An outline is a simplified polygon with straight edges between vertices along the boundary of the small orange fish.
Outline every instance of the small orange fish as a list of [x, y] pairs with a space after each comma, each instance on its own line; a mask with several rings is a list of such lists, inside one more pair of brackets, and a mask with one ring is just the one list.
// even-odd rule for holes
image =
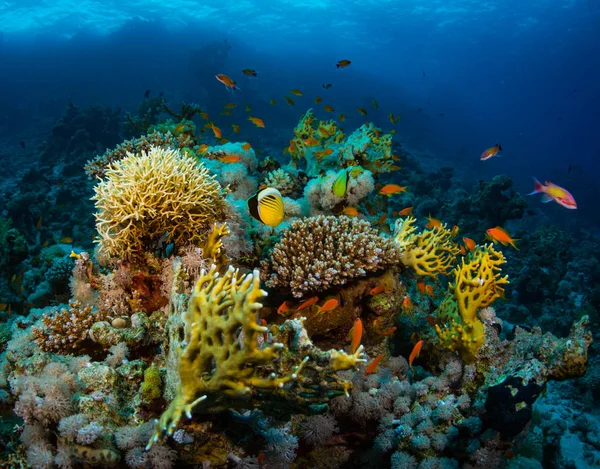
[[380, 217], [375, 223], [376, 224], [384, 224], [387, 218], [387, 213], [383, 213]]
[[272, 99], [270, 99], [269, 103], [272, 105], [276, 105], [276, 101]]
[[366, 376], [375, 372], [376, 371], [379, 364], [384, 356], [384, 354], [380, 354], [368, 365], [366, 369], [364, 374]]
[[41, 230], [40, 229], [42, 225], [43, 217], [42, 219], [41, 215], [37, 221], [35, 226], [37, 230]]
[[203, 119], [208, 120], [209, 118], [209, 114], [205, 112], [201, 112], [200, 115]]
[[480, 156], [480, 161], [484, 161], [498, 155], [502, 150], [502, 146], [499, 144], [497, 144], [485, 150]]
[[251, 108], [247, 102], [245, 104], [245, 108], [246, 112], [250, 113], [251, 112]]
[[185, 127], [185, 125], [183, 124], [178, 124], [174, 129], [174, 135], [178, 135], [182, 133], [184, 131]]
[[224, 109], [233, 109], [238, 105], [235, 103], [229, 103], [224, 106]]
[[243, 149], [247, 151], [251, 149], [251, 144], [247, 142], [246, 143], [242, 145], [242, 149]]
[[385, 291], [386, 288], [385, 285], [379, 285], [375, 287], [374, 287], [369, 291], [370, 295], [376, 295]]
[[360, 114], [364, 116], [367, 115], [367, 111], [363, 108], [359, 108], [361, 107], [357, 108], [357, 109]]
[[209, 147], [207, 144], [202, 144], [198, 146], [197, 154], [200, 156], [207, 152], [207, 151]]
[[58, 242], [60, 243], [67, 244], [71, 244], [73, 243], [73, 239], [70, 237], [64, 237]]
[[433, 289], [431, 285], [426, 285], [425, 290], [426, 294], [433, 298], [435, 296], [434, 293]]
[[351, 340], [351, 353], [355, 353], [359, 347], [361, 342], [363, 330], [363, 325], [361, 319], [357, 318], [355, 321], [353, 326], [350, 330], [348, 336]]
[[507, 231], [497, 225], [495, 228], [491, 228], [486, 231], [487, 236], [494, 241], [500, 242], [502, 245], [507, 246], [510, 244], [513, 248], [518, 249], [514, 243], [519, 239], [513, 239]]
[[255, 70], [251, 69], [243, 69], [242, 72], [245, 75], [251, 77], [257, 77], [257, 73]]
[[453, 237], [457, 236], [459, 231], [459, 227], [456, 225], [454, 225], [451, 231], [451, 237]]
[[225, 85], [225, 86], [228, 90], [235, 91], [239, 90], [240, 89], [236, 86], [236, 82], [231, 79], [231, 78], [224, 74], [218, 74], [215, 76], [218, 81]]
[[228, 143], [229, 141], [229, 140], [225, 138], [221, 138], [219, 141], [219, 143], [223, 145], [224, 144]]
[[412, 213], [413, 207], [407, 207], [398, 212], [400, 214], [398, 215], [405, 216], [409, 215]]
[[211, 127], [215, 137], [218, 138], [222, 138], [222, 133], [220, 128], [215, 126], [212, 122], [211, 125]]
[[337, 68], [344, 68], [350, 65], [351, 63], [351, 61], [349, 60], [341, 60], [337, 62], [336, 67]]
[[404, 299], [402, 303], [403, 309], [406, 311], [411, 311], [414, 309], [414, 305], [410, 297], [407, 294]]
[[327, 148], [321, 152], [322, 154], [322, 156], [329, 156], [333, 153], [333, 149], [329, 148]]
[[239, 133], [240, 131], [240, 127], [238, 125], [234, 124], [232, 124], [232, 128], [235, 133]]
[[304, 139], [304, 144], [309, 147], [312, 147], [318, 145], [318, 140], [313, 137], [311, 137], [305, 140]]
[[356, 207], [345, 207], [342, 211], [341, 213], [347, 216], [351, 217], [355, 217], [359, 215], [359, 213]]
[[249, 117], [249, 120], [254, 123], [257, 127], [262, 128], [266, 127], [262, 119], [255, 117]]
[[[267, 342], [269, 337], [268, 335], [268, 331], [264, 331], [263, 334], [263, 342]], [[265, 319], [260, 319], [260, 322], [261, 326], [266, 327], [267, 327], [267, 323]]]
[[290, 90], [290, 93], [296, 96], [303, 96], [303, 93], [299, 90], [295, 89], [291, 89], [293, 90]]
[[345, 114], [342, 113], [342, 115], [341, 113], [338, 119], [340, 122], [344, 122], [345, 120], [345, 116], [346, 118]]
[[374, 99], [372, 99], [372, 103], [375, 110], [376, 108], [376, 111], [379, 107], [379, 106], [378, 102]]
[[464, 237], [463, 236], [463, 241], [467, 249], [471, 252], [473, 252], [475, 249], [476, 245], [475, 241], [470, 238]]
[[241, 160], [240, 156], [236, 155], [228, 155], [220, 157], [218, 159], [220, 162], [229, 164], [236, 163], [240, 162]]
[[385, 195], [389, 197], [390, 197], [395, 194], [401, 193], [402, 192], [406, 192], [407, 187], [405, 186], [400, 186], [396, 184], [386, 184], [386, 185], [382, 187], [379, 191], [380, 196], [381, 195]]
[[290, 106], [295, 106], [295, 102], [290, 98], [286, 96], [285, 98], [287, 102]]
[[222, 115], [228, 116], [232, 115], [232, 111], [230, 110], [225, 110], [220, 113]]
[[412, 371], [412, 365], [414, 360], [419, 357], [424, 341], [420, 339], [415, 345], [409, 357], [409, 365]]
[[394, 124], [395, 122], [394, 116], [392, 112], [391, 113], [390, 111], [389, 116], [390, 123]]
[[425, 319], [431, 327], [436, 327], [434, 326], [438, 324], [438, 321], [436, 317], [431, 315], [427, 315], [426, 317], [425, 315]]
[[461, 254], [461, 255], [465, 256], [467, 255], [467, 251], [464, 245], [459, 245], [459, 250]]
[[298, 306], [297, 311], [299, 311], [307, 308], [312, 306], [318, 302], [319, 300], [319, 296], [315, 296], [308, 299], [303, 302]]
[[315, 103], [318, 104], [320, 104], [322, 102], [322, 98], [319, 96], [318, 95], [315, 99]]
[[317, 312], [318, 313], [322, 313], [330, 311], [338, 307], [339, 303], [339, 300], [335, 299], [329, 299], [321, 306]]
[[397, 329], [397, 328], [398, 327], [394, 326], [390, 328], [382, 331], [376, 331], [377, 334], [383, 336], [389, 336], [393, 334]]
[[285, 301], [278, 307], [277, 312], [279, 315], [283, 315], [289, 312], [290, 309], [288, 301]]
[[431, 229], [442, 226], [442, 222], [438, 219], [431, 217], [431, 215], [428, 215], [430, 216], [425, 218], [429, 221], [428, 222], [425, 226], [425, 228]]
[[333, 108], [329, 105], [325, 105], [327, 106], [324, 106], [324, 110], [327, 112], [331, 112], [331, 113], [335, 112]]
[[421, 279], [420, 278], [417, 282], [417, 288], [421, 294], [421, 295], [425, 294], [426, 288], [424, 281]]

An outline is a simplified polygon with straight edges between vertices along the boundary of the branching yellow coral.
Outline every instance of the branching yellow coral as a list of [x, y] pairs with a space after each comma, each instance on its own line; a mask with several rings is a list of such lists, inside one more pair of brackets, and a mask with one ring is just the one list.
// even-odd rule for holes
[[404, 265], [411, 266], [418, 275], [434, 277], [440, 274], [447, 274], [452, 267], [460, 250], [451, 242], [452, 236], [451, 231], [447, 229], [445, 224], [439, 227], [424, 230], [420, 233], [415, 234], [416, 229], [413, 225], [417, 220], [410, 216], [396, 221], [394, 237], [402, 249], [401, 260]]
[[153, 248], [162, 239], [178, 244], [186, 244], [203, 239], [213, 222], [225, 219], [225, 204], [222, 188], [204, 166], [176, 150], [152, 147], [147, 153], [136, 155], [128, 152], [126, 157], [112, 165], [106, 172], [106, 179], [101, 180], [95, 188], [96, 214], [97, 228], [101, 250], [112, 256], [127, 257], [133, 253]]
[[[491, 245], [478, 246], [472, 254], [458, 266], [454, 269], [454, 281], [449, 288], [449, 295], [444, 302], [444, 316], [450, 322], [440, 326], [436, 324], [436, 331], [442, 345], [452, 351], [458, 351], [463, 359], [468, 363], [472, 362], [480, 346], [484, 343], [485, 337], [484, 327], [477, 315], [478, 311], [488, 306], [504, 293], [503, 285], [508, 284], [508, 276], [501, 277], [501, 265], [505, 263], [505, 259], [502, 253], [498, 251]], [[452, 314], [452, 306], [456, 307], [455, 314]]]

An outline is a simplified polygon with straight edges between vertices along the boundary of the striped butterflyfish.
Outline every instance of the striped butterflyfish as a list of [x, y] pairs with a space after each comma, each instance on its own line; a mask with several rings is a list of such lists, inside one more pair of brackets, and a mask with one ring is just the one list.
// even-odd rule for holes
[[248, 199], [248, 206], [250, 215], [264, 224], [272, 227], [276, 227], [283, 221], [284, 215], [284, 205], [282, 197], [279, 191], [274, 188], [267, 187], [258, 191], [255, 195]]

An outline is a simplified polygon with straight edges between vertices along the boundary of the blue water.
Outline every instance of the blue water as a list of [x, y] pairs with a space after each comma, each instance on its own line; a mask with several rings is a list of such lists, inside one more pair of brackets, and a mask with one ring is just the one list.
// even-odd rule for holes
[[[183, 99], [216, 109], [232, 99], [214, 79], [215, 73], [227, 73], [243, 88], [236, 101], [249, 103], [268, 125], [272, 145], [285, 146], [293, 125], [319, 94], [338, 112], [352, 115], [346, 125], [363, 123], [354, 109], [369, 106], [373, 97], [380, 103], [380, 112], [370, 111], [369, 119], [385, 128], [389, 111], [403, 115], [397, 137], [408, 150], [433, 154], [444, 163], [455, 166], [459, 176], [488, 179], [496, 174], [511, 174], [522, 194], [532, 190], [531, 176], [549, 179], [571, 190], [581, 208], [568, 216], [576, 222], [593, 220], [599, 193], [596, 184], [600, 153], [597, 134], [600, 116], [600, 2], [593, 0], [523, 2], [519, 0], [485, 1], [212, 1], [36, 1], [0, 1], [0, 136], [31, 134], [39, 120], [59, 117], [68, 97], [79, 106], [98, 103], [132, 111], [138, 105], [146, 89], [163, 93], [173, 102]], [[479, 163], [481, 150], [500, 142], [505, 150], [503, 158]], [[283, 95], [291, 88], [299, 88], [305, 93], [292, 108], [283, 103]], [[243, 67], [259, 71], [257, 80], [242, 76]], [[349, 58], [353, 65], [337, 71], [336, 61]], [[562, 209], [554, 204], [546, 209], [559, 214]], [[321, 83], [333, 83], [331, 90], [322, 90]], [[276, 99], [278, 107], [269, 106], [268, 99]]]

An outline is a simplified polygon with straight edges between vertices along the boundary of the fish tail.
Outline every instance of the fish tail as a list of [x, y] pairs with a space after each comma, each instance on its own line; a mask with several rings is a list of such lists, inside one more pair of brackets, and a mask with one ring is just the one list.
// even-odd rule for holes
[[544, 186], [540, 183], [542, 182], [538, 181], [535, 177], [533, 178], [534, 182], [534, 191], [526, 195], [533, 195], [539, 193], [543, 193], [544, 191]]
[[511, 243], [510, 243], [513, 248], [517, 250], [521, 250], [516, 246], [516, 242], [522, 240], [520, 239], [513, 239]]

